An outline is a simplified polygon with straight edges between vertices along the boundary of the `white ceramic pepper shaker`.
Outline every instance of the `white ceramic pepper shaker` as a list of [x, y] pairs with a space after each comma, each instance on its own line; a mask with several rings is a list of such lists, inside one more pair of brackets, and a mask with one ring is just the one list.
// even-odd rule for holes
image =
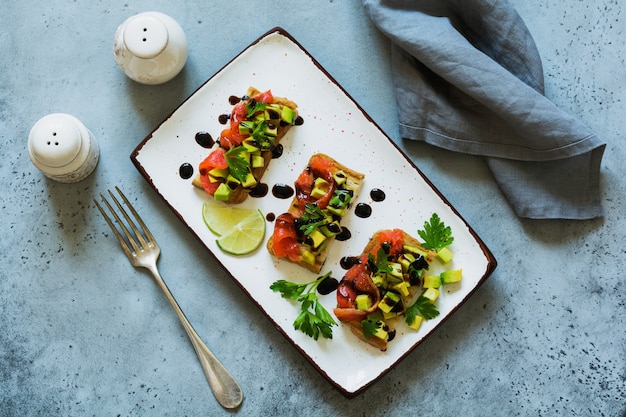
[[167, 15], [159, 12], [150, 11], [131, 16], [119, 26], [115, 33], [113, 53], [115, 61], [128, 77], [140, 83], [147, 84], [159, 84], [167, 82], [176, 76], [182, 69], [186, 63], [188, 52], [188, 46], [185, 34], [181, 27], [174, 19]]
[[70, 183], [77, 182], [87, 177], [95, 168], [99, 159], [99, 147], [93, 135], [80, 120], [71, 115], [63, 113], [53, 113], [43, 117], [36, 122], [31, 129], [28, 140], [28, 150], [32, 162], [44, 175], [54, 180], [64, 183]]

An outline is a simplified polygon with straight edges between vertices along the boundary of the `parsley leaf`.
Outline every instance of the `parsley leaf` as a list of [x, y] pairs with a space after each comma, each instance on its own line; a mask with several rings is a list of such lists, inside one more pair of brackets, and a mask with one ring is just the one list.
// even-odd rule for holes
[[248, 161], [242, 156], [242, 153], [246, 152], [246, 148], [243, 146], [235, 146], [227, 151], [225, 154], [226, 162], [230, 171], [230, 174], [239, 181], [244, 182], [250, 169], [250, 165]]
[[309, 235], [316, 228], [321, 225], [326, 224], [328, 216], [321, 210], [317, 204], [311, 203], [305, 203], [305, 211], [300, 218], [300, 230], [304, 231], [304, 235]]
[[271, 284], [270, 289], [276, 292], [280, 292], [282, 297], [291, 300], [301, 302], [301, 311], [293, 323], [294, 329], [299, 330], [316, 340], [321, 336], [328, 339], [332, 339], [332, 326], [337, 325], [336, 321], [332, 317], [319, 301], [316, 291], [320, 283], [330, 276], [331, 272], [319, 277], [314, 281], [302, 284], [295, 283], [284, 280], [278, 280]]
[[428, 320], [437, 317], [439, 314], [439, 312], [435, 305], [431, 303], [429, 299], [423, 296], [419, 296], [415, 303], [405, 309], [405, 313], [406, 323], [409, 324], [413, 323], [417, 314], [418, 314]]
[[329, 202], [330, 206], [340, 209], [349, 206], [352, 196], [349, 191], [340, 189], [335, 189], [333, 195]]
[[383, 247], [380, 247], [377, 252], [375, 257], [370, 252], [368, 255], [368, 265], [373, 273], [390, 273], [393, 269], [386, 253]]
[[251, 99], [251, 100], [245, 103], [246, 111], [247, 111], [246, 118], [250, 119], [251, 118], [258, 112], [265, 110], [267, 106], [267, 104], [262, 102], [259, 102], [253, 99]]
[[364, 338], [368, 339], [374, 336], [379, 328], [381, 327], [381, 322], [377, 321], [369, 320], [362, 320], [361, 323], [361, 328], [363, 332]]
[[451, 244], [454, 239], [452, 236], [451, 228], [442, 222], [437, 214], [433, 213], [429, 221], [424, 223], [424, 229], [417, 232], [424, 241], [424, 248], [437, 251]]

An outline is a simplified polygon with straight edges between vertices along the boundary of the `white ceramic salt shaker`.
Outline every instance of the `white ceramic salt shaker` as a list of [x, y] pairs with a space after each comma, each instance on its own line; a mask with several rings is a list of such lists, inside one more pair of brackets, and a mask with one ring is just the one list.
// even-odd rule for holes
[[171, 17], [163, 13], [151, 11], [137, 14], [128, 18], [118, 28], [115, 33], [113, 53], [115, 61], [128, 77], [140, 83], [147, 84], [162, 84], [174, 78], [182, 69], [186, 63], [188, 52], [187, 38], [181, 26]]
[[71, 115], [63, 113], [53, 113], [43, 117], [36, 122], [31, 129], [28, 140], [28, 150], [32, 162], [44, 175], [54, 180], [64, 183], [70, 183], [77, 182], [87, 177], [95, 168], [99, 159], [99, 147], [93, 135], [80, 120]]

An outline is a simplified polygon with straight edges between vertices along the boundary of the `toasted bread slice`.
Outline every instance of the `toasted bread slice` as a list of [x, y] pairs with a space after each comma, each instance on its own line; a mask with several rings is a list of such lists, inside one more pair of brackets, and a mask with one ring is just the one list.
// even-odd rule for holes
[[[276, 133], [274, 141], [274, 147], [277, 146], [296, 121], [298, 116], [296, 103], [284, 97], [273, 97], [272, 105], [277, 105], [280, 113], [283, 107], [287, 107], [293, 112], [292, 123], [280, 122], [277, 118], [275, 123]], [[222, 201], [228, 204], [237, 204], [242, 202], [247, 198], [252, 187], [246, 187], [239, 184], [231, 189], [227, 199]], [[272, 150], [261, 150], [260, 155], [263, 159], [263, 166], [251, 167], [250, 171], [257, 182], [260, 182], [273, 156]], [[204, 190], [202, 182], [201, 174], [197, 174], [192, 180], [192, 185]], [[262, 93], [254, 87], [249, 87], [245, 95], [252, 98]], [[219, 148], [221, 144], [217, 143], [211, 149], [212, 152]]]
[[[375, 254], [385, 243], [384, 233], [389, 230], [379, 230], [373, 234], [360, 255], [361, 262], [355, 268], [361, 268], [363, 272], [359, 274], [346, 274], [339, 284], [337, 292], [338, 302], [338, 307], [334, 309], [334, 313], [340, 321], [349, 325], [352, 333], [365, 342], [383, 351], [387, 351], [388, 339], [375, 336], [365, 337], [361, 324], [361, 320], [366, 320], [371, 313], [375, 312], [382, 297], [378, 290], [371, 290], [375, 285], [372, 279], [373, 274], [369, 266], [366, 266], [369, 254]], [[339, 298], [344, 296], [346, 292], [340, 287], [344, 287], [354, 292], [351, 296], [367, 293], [373, 298], [371, 307], [366, 310], [359, 309], [354, 305], [346, 307], [346, 301]], [[435, 256], [434, 251], [423, 248], [420, 241], [401, 230], [396, 229], [392, 232], [401, 233], [401, 241], [402, 247], [408, 246], [417, 249], [422, 253], [427, 262], [432, 262]], [[408, 305], [415, 295], [415, 288], [411, 289], [408, 296], [402, 296], [403, 305]], [[391, 320], [386, 320], [388, 335], [395, 335]], [[358, 278], [361, 282], [348, 282], [347, 276]], [[369, 276], [369, 281], [363, 283], [364, 275]]]
[[[270, 254], [279, 258], [288, 260], [314, 272], [319, 273], [328, 255], [332, 243], [337, 233], [332, 233], [325, 237], [319, 245], [307, 243], [309, 241], [306, 236], [294, 230], [293, 234], [299, 234], [297, 245], [294, 249], [300, 252], [290, 257], [275, 248], [275, 237], [282, 224], [276, 219], [274, 233], [267, 242], [267, 248]], [[341, 164], [327, 155], [318, 152], [311, 157], [307, 166], [301, 175], [311, 171], [311, 164], [323, 160], [330, 168], [333, 184], [333, 189], [347, 192], [351, 194], [350, 202], [355, 201], [365, 175]], [[282, 215], [284, 219], [289, 219], [289, 227], [296, 228], [294, 219], [301, 219], [305, 211], [303, 200], [316, 204], [316, 199], [309, 195], [301, 196], [305, 193], [297, 191], [286, 213]], [[327, 215], [340, 226], [340, 221], [348, 211], [350, 204], [349, 202], [340, 215], [334, 212]], [[324, 210], [329, 211], [328, 205]], [[296, 182], [296, 189], [300, 188]], [[314, 187], [309, 191], [316, 191]]]

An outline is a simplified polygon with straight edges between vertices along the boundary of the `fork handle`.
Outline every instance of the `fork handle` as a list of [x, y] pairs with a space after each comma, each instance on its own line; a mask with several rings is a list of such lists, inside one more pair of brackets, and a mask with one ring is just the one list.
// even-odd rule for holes
[[202, 366], [206, 377], [217, 401], [224, 407], [229, 409], [238, 407], [243, 402], [243, 393], [240, 386], [228, 371], [213, 354], [198, 335], [188, 320], [159, 273], [155, 266], [147, 269], [149, 269], [152, 274], [181, 321], [190, 339]]

